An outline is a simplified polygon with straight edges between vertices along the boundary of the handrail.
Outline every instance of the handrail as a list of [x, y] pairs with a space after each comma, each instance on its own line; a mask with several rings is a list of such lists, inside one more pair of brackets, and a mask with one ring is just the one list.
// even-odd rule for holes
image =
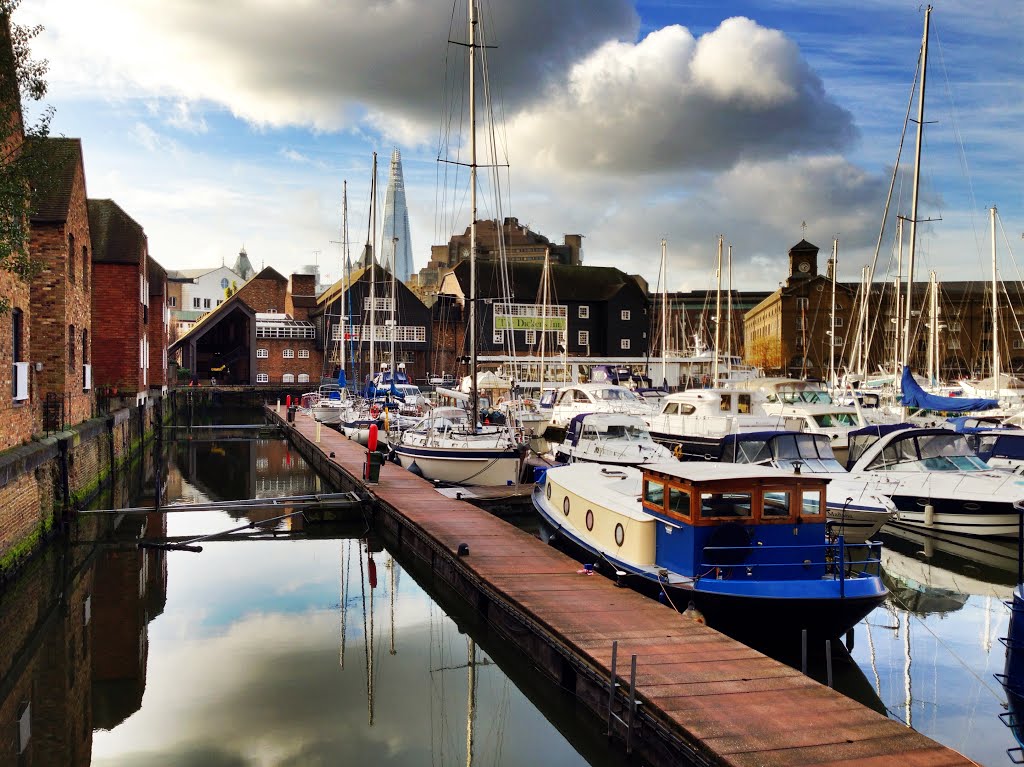
[[[810, 549], [824, 549], [824, 559], [819, 561], [807, 560], [803, 562], [740, 562], [733, 564], [712, 563], [701, 561], [699, 568], [705, 571], [719, 571], [726, 568], [743, 568], [752, 571], [758, 568], [764, 569], [801, 566], [824, 566], [831, 575], [840, 582], [840, 597], [845, 597], [845, 580], [849, 577], [877, 576], [881, 574], [881, 543], [876, 541], [854, 544], [846, 544], [843, 536], [839, 536], [835, 543], [766, 546], [762, 545], [738, 546], [706, 546], [702, 551], [796, 551]], [[866, 559], [848, 559], [847, 548], [865, 547], [867, 550]], [[870, 572], [873, 565], [874, 573]]]

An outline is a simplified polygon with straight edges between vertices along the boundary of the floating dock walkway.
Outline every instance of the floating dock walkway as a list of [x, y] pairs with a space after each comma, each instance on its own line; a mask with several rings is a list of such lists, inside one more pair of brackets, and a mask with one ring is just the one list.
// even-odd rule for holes
[[367, 449], [298, 412], [292, 424], [271, 407], [267, 414], [282, 424], [303, 456], [340, 489], [368, 492], [377, 526], [393, 548], [423, 560], [498, 631], [532, 658], [537, 667], [587, 705], [632, 752], [651, 765], [733, 765], [740, 767], [819, 765], [924, 767], [974, 764], [964, 756], [764, 655], [705, 626], [687, 620], [671, 609], [602, 577], [580, 577], [577, 562], [529, 534], [464, 501], [442, 495], [429, 482], [389, 462], [382, 465], [378, 484], [361, 481]]

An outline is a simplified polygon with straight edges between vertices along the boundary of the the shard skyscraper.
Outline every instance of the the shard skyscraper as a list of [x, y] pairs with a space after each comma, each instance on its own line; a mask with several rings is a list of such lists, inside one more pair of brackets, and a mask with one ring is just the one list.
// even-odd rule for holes
[[397, 279], [403, 282], [407, 281], [414, 272], [409, 222], [401, 163], [400, 152], [397, 148], [392, 152], [389, 177], [386, 193], [383, 220], [383, 230], [381, 243], [382, 265], [396, 275]]

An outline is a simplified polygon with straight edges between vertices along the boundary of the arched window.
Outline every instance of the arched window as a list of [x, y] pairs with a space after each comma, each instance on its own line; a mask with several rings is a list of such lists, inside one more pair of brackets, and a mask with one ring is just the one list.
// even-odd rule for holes
[[68, 234], [68, 250], [67, 265], [69, 281], [73, 283], [76, 281], [75, 272], [75, 258], [76, 254], [75, 243], [75, 239], [73, 234]]

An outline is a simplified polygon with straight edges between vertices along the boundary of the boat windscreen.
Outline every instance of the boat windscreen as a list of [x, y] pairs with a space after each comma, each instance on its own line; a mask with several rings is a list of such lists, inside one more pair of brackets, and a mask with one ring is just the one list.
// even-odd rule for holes
[[870, 469], [924, 471], [983, 471], [989, 468], [972, 450], [963, 435], [951, 432], [947, 434], [906, 435], [896, 439], [884, 448], [881, 454], [866, 468]]
[[1024, 435], [1020, 434], [1009, 435], [995, 434], [986, 434], [979, 437], [977, 454], [984, 460], [994, 457], [1020, 460], [1024, 459]]

